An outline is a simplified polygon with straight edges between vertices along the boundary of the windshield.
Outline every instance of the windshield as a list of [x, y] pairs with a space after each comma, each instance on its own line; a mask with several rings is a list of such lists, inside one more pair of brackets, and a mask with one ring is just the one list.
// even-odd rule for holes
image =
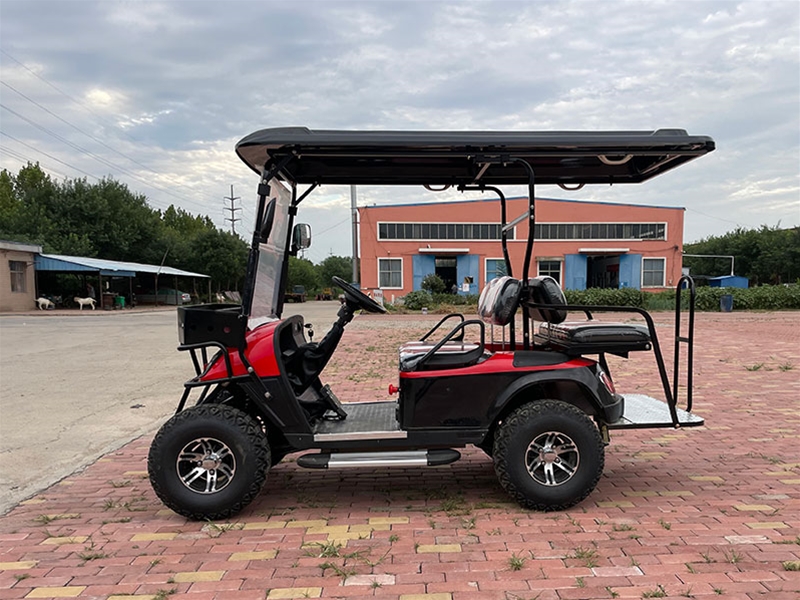
[[270, 182], [270, 197], [268, 202], [275, 202], [274, 219], [271, 231], [267, 242], [259, 244], [259, 258], [250, 317], [249, 326], [254, 328], [263, 323], [277, 318], [281, 294], [280, 285], [285, 251], [289, 229], [289, 210], [293, 193], [277, 180], [273, 178]]

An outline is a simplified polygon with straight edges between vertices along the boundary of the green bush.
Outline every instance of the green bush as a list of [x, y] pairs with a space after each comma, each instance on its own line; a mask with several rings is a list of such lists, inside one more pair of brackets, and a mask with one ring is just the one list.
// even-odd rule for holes
[[404, 298], [404, 307], [410, 310], [419, 310], [424, 307], [432, 308], [434, 306], [433, 297], [427, 290], [419, 290], [417, 291], [413, 291], [407, 294]]
[[566, 290], [565, 295], [568, 304], [598, 306], [629, 306], [643, 308], [645, 305], [647, 293], [641, 291], [633, 288], [623, 288], [619, 289], [607, 288], [593, 288], [584, 290]]
[[433, 303], [435, 306], [442, 305], [466, 306], [471, 305], [477, 306], [478, 296], [474, 295], [449, 294], [444, 293], [433, 294]]
[[[800, 309], [800, 286], [766, 285], [746, 289], [736, 288], [700, 287], [696, 288], [696, 311], [719, 311], [721, 296], [726, 295], [733, 295], [733, 310], [765, 310]], [[675, 305], [675, 290], [667, 290], [659, 293], [647, 295], [645, 308], [649, 310], [673, 310]], [[688, 307], [689, 292], [685, 290], [682, 294], [682, 306], [684, 310]]]
[[435, 295], [445, 292], [445, 283], [436, 273], [430, 273], [423, 278], [421, 282], [421, 288]]

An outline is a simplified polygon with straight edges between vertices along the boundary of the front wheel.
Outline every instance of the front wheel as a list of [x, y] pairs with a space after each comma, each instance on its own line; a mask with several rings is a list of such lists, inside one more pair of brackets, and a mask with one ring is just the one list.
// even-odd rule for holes
[[259, 423], [242, 411], [227, 405], [209, 404], [192, 407], [177, 414], [164, 424], [153, 440], [148, 457], [148, 470], [153, 489], [164, 504], [177, 513], [194, 520], [215, 520], [227, 518], [241, 510], [257, 496], [263, 485], [271, 462], [270, 451], [266, 435]]
[[495, 470], [501, 486], [524, 508], [547, 511], [567, 509], [586, 498], [596, 486], [604, 468], [604, 444], [597, 428], [589, 417], [581, 410], [562, 401], [546, 400], [523, 405], [514, 411], [498, 426], [495, 437], [493, 455]]

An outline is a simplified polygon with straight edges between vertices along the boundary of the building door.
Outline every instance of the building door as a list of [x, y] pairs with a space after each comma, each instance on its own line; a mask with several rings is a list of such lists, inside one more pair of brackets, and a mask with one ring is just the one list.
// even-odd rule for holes
[[435, 257], [428, 255], [414, 255], [412, 258], [413, 282], [413, 291], [422, 290], [421, 285], [422, 281], [425, 276], [436, 272]]
[[459, 290], [463, 290], [463, 286], [466, 282], [469, 286], [469, 294], [473, 295], [478, 294], [479, 286], [479, 264], [480, 260], [478, 255], [460, 255], [457, 259], [457, 266], [456, 281], [459, 287]]
[[628, 287], [637, 289], [641, 289], [641, 277], [642, 255], [638, 254], [626, 254], [619, 257], [619, 287], [622, 288]]
[[435, 257], [435, 273], [441, 278], [445, 285], [445, 291], [450, 293], [457, 284], [457, 258], [452, 256]]
[[596, 256], [589, 256], [587, 262], [587, 288], [610, 288], [615, 289], [619, 288], [619, 273], [620, 255], [598, 255]]
[[586, 290], [587, 259], [586, 255], [576, 254], [565, 255], [564, 276], [564, 288], [570, 290]]

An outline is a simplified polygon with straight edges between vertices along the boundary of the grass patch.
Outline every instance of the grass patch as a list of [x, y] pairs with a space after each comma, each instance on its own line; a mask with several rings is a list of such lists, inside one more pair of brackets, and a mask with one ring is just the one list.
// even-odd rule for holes
[[662, 598], [667, 596], [667, 592], [661, 584], [658, 584], [656, 588], [652, 590], [646, 591], [642, 593], [642, 598]]
[[512, 553], [512, 556], [508, 559], [509, 569], [513, 571], [518, 571], [522, 569], [524, 565], [526, 559], [517, 555], [514, 553]]
[[596, 549], [588, 549], [581, 547], [575, 549], [573, 556], [575, 558], [583, 561], [584, 565], [588, 568], [592, 568], [598, 565], [597, 558], [598, 560], [598, 554]]

